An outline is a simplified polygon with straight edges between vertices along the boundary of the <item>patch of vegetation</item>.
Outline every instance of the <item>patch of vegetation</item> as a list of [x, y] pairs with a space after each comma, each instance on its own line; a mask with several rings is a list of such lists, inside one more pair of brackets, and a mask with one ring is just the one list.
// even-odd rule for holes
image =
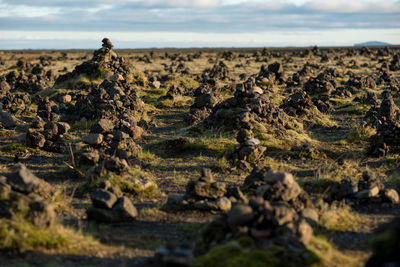
[[376, 130], [370, 127], [363, 127], [365, 128], [358, 127], [348, 134], [346, 138], [347, 142], [352, 143], [360, 143], [369, 141], [370, 137], [376, 133]]
[[4, 153], [14, 154], [26, 152], [36, 152], [39, 150], [30, 147], [23, 143], [15, 143], [11, 144], [1, 147], [1, 151], [6, 152]]
[[57, 229], [53, 227], [49, 229], [40, 229], [33, 225], [27, 221], [21, 218], [18, 218], [14, 220], [4, 219], [0, 219], [0, 249], [12, 250], [19, 251], [25, 251], [30, 249], [39, 248], [43, 248], [47, 249], [58, 248], [67, 244], [68, 242], [67, 238], [63, 235], [59, 233]]
[[336, 248], [322, 236], [313, 236], [309, 244], [308, 245], [308, 249], [314, 253], [321, 261], [310, 266], [322, 266], [326, 267], [333, 266], [364, 266], [363, 262], [368, 255], [367, 253], [358, 256], [352, 255], [346, 255], [341, 252]]
[[212, 248], [208, 253], [194, 260], [194, 267], [221, 267], [226, 266], [235, 267], [248, 266], [252, 267], [285, 266], [308, 266], [319, 261], [317, 257], [312, 252], [306, 251], [302, 252], [302, 257], [288, 254], [283, 247], [273, 247], [265, 250], [256, 248], [253, 244], [253, 241], [249, 238], [244, 237], [236, 241], [232, 241], [226, 244]]
[[352, 211], [348, 206], [335, 208], [328, 210], [322, 214], [320, 222], [331, 230], [338, 231], [356, 231], [360, 229], [362, 225], [364, 225], [370, 221], [369, 217], [364, 216]]
[[119, 175], [112, 173], [107, 173], [93, 180], [88, 181], [83, 188], [86, 191], [90, 191], [100, 186], [103, 181], [109, 181], [113, 185], [117, 185], [121, 188], [122, 192], [126, 193], [132, 196], [140, 198], [152, 198], [160, 196], [160, 192], [155, 184], [143, 187], [136, 183], [136, 179], [144, 178], [148, 179], [148, 175], [142, 171], [138, 170], [133, 170], [129, 176], [125, 176], [123, 177]]
[[71, 129], [72, 131], [83, 130], [89, 130], [96, 122], [96, 120], [85, 120], [83, 121], [78, 121], [71, 125]]

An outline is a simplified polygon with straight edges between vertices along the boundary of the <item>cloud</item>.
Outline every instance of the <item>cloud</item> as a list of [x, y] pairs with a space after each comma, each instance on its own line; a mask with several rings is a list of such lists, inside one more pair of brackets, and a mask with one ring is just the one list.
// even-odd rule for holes
[[386, 0], [337, 0], [333, 1], [321, 0], [187, 0], [51, 0], [0, 0], [0, 29], [4, 30], [47, 31], [103, 31], [148, 32], [240, 33], [291, 30], [346, 29], [400, 29], [400, 1]]

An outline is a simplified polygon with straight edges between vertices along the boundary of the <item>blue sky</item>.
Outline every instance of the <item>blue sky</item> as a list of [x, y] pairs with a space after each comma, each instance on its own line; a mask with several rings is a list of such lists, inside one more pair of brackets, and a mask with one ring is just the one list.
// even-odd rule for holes
[[117, 48], [159, 47], [196, 47], [303, 46], [317, 45], [330, 46], [351, 45], [355, 43], [374, 40], [400, 44], [400, 0], [241, 0], [85, 0], [0, 0], [0, 49], [39, 48], [97, 48], [100, 44], [100, 40], [105, 36], [110, 37]]

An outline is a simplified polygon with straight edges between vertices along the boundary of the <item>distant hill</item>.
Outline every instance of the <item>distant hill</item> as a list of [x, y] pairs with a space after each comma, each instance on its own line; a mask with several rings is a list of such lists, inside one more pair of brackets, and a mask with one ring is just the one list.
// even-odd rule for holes
[[357, 43], [359, 44], [355, 44], [353, 45], [357, 47], [370, 46], [391, 46], [392, 44], [384, 42], [376, 41], [367, 41], [369, 42]]

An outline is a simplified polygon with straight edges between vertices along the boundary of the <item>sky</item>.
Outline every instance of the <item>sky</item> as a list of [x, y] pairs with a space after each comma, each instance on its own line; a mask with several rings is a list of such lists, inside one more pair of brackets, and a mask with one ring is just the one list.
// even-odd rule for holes
[[236, 47], [317, 46], [347, 46], [366, 41], [381, 41], [400, 45], [400, 0], [168, 0], [15, 0], [0, 0], [0, 49], [56, 49], [85, 48], [90, 49], [100, 47], [102, 37], [109, 37], [116, 48], [185, 47]]

